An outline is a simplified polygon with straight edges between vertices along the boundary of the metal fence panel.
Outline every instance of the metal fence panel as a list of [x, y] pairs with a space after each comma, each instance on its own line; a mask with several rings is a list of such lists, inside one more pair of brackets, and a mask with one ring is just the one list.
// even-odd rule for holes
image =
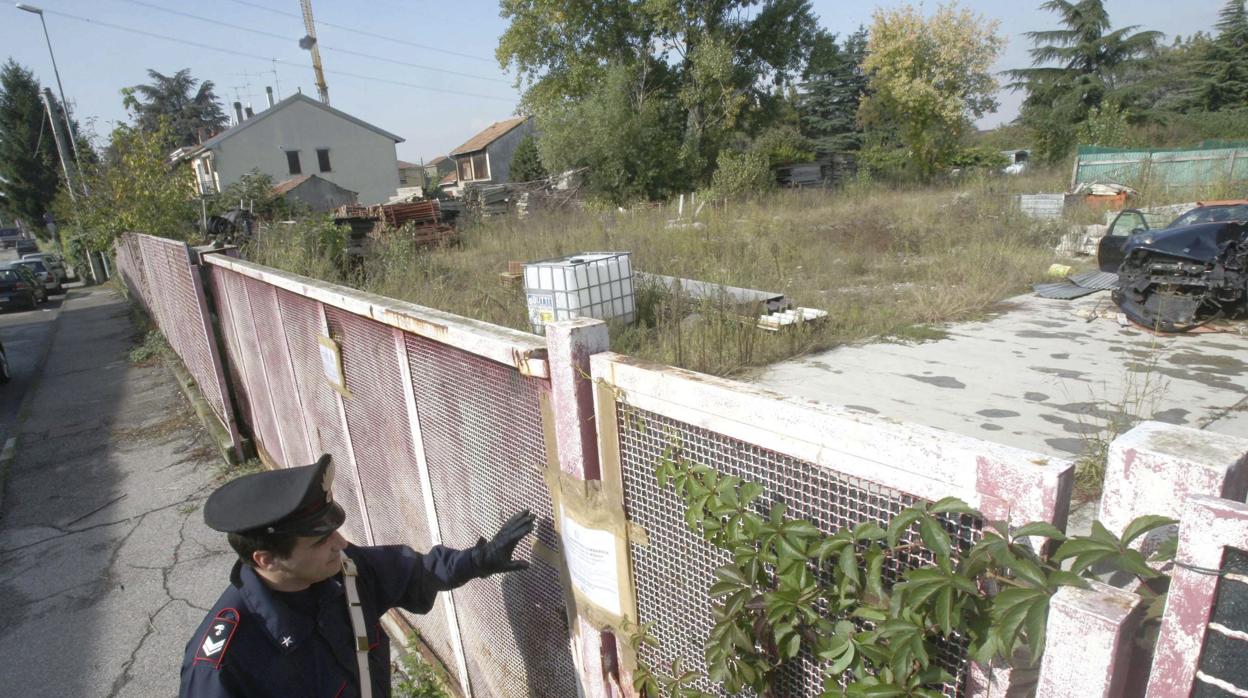
[[[684, 503], [672, 488], [659, 488], [654, 471], [673, 439], [690, 460], [720, 472], [763, 485], [766, 493], [760, 498], [760, 516], [774, 503], [785, 503], [789, 517], [811, 521], [827, 534], [868, 521], [885, 527], [894, 515], [920, 500], [899, 491], [784, 455], [732, 437], [617, 402], [619, 448], [627, 517], [647, 531], [648, 544], [631, 546], [639, 622], [655, 622], [653, 631], [663, 645], [657, 649], [646, 647], [642, 658], [654, 667], [667, 667], [673, 659], [683, 658], [688, 668], [705, 672], [704, 645], [714, 623], [707, 592], [715, 580], [713, 570], [732, 561], [730, 555], [707, 544], [684, 523]], [[813, 696], [822, 693], [824, 666], [807, 654], [786, 666], [778, 690], [784, 696]], [[962, 696], [968, 667], [963, 642], [943, 643], [939, 648], [938, 663], [956, 678], [945, 694]], [[884, 577], [895, 583], [903, 570], [935, 563], [929, 551], [919, 548], [889, 559]], [[969, 549], [981, 536], [982, 521], [962, 516], [945, 526], [961, 549]], [[714, 690], [708, 681], [698, 684], [704, 690]], [[919, 542], [913, 534], [907, 543]]]
[[155, 323], [196, 383], [203, 397], [229, 434], [235, 449], [240, 444], [233, 409], [226, 387], [224, 370], [214, 334], [211, 316], [199, 267], [193, 263], [192, 253], [187, 243], [131, 233], [122, 237], [117, 244], [117, 258], [124, 281]]
[[[475, 544], [478, 537], [492, 535], [511, 513], [528, 507], [538, 515], [537, 541], [551, 550], [558, 550], [557, 536], [553, 528], [551, 501], [543, 479], [546, 457], [540, 403], [545, 381], [520, 375], [515, 369], [421, 337], [408, 335], [407, 348], [430, 476], [444, 543], [461, 549]], [[576, 696], [576, 676], [568, 643], [568, 628], [559, 572], [533, 553], [534, 541], [526, 540], [517, 551], [517, 557], [531, 560], [532, 567], [523, 574], [496, 575], [458, 589], [454, 593], [474, 696]]]

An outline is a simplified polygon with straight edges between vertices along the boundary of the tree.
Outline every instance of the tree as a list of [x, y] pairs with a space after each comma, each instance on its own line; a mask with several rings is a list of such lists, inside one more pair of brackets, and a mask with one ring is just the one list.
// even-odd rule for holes
[[[167, 167], [167, 145], [172, 137], [167, 126], [162, 125], [152, 132], [122, 124], [113, 131], [109, 148], [112, 156], [95, 165], [84, 165], [82, 175], [91, 194], [79, 197], [78, 206], [82, 229], [73, 244], [87, 251], [107, 251], [118, 236], [129, 231], [144, 232], [176, 239], [189, 239], [195, 235], [195, 223], [199, 217], [193, 198], [190, 177], [184, 169]], [[57, 206], [63, 211], [68, 209], [68, 202], [60, 199]]]
[[1130, 113], [1144, 85], [1140, 82], [1124, 80], [1142, 60], [1153, 54], [1162, 35], [1155, 31], [1135, 32], [1137, 26], [1128, 26], [1113, 30], [1102, 0], [1048, 0], [1040, 8], [1059, 14], [1062, 29], [1026, 32], [1035, 45], [1030, 51], [1033, 67], [1006, 71], [1013, 81], [1008, 87], [1027, 92], [1020, 117], [1032, 133], [1042, 157], [1050, 161], [1063, 158], [1073, 145], [1075, 131], [1093, 110], [1109, 102]]
[[621, 204], [642, 199], [662, 198], [689, 187], [678, 160], [682, 114], [672, 100], [655, 98], [647, 89], [645, 71], [630, 65], [616, 64], [609, 67], [603, 79], [593, 91], [582, 99], [545, 109], [537, 117], [538, 129], [543, 135], [538, 143], [542, 161], [554, 172], [587, 166], [586, 184], [590, 192], [613, 203]]
[[[43, 215], [50, 210], [60, 183], [59, 176], [60, 166], [48, 118], [40, 97], [40, 86], [30, 71], [10, 60], [0, 67], [0, 197], [7, 213], [20, 217], [33, 224], [41, 223]], [[36, 231], [43, 227], [35, 224]]]
[[862, 130], [858, 120], [858, 110], [867, 88], [867, 77], [863, 69], [868, 37], [866, 29], [861, 28], [846, 38], [843, 44], [838, 45], [834, 36], [824, 34], [817, 40], [800, 86], [802, 91], [796, 99], [803, 133], [814, 142], [817, 152], [832, 153], [858, 150], [862, 144]]
[[199, 143], [201, 129], [211, 132], [218, 131], [228, 125], [228, 119], [214, 91], [214, 84], [210, 80], [198, 81], [191, 76], [189, 69], [181, 69], [170, 77], [149, 68], [147, 72], [153, 83], [123, 89], [124, 105], [134, 113], [136, 125], [147, 133], [162, 132], [162, 120], [168, 124], [163, 130], [169, 136], [171, 147], [193, 145]]
[[[502, 65], [516, 70], [518, 85], [525, 85], [524, 106], [541, 118], [545, 112], [565, 112], [583, 100], [602, 99], [610, 71], [629, 71], [637, 83], [629, 90], [651, 101], [670, 103], [680, 110], [682, 118], [671, 125], [678, 140], [677, 161], [695, 186], [708, 180], [717, 154], [750, 111], [776, 99], [770, 87], [788, 83], [797, 75], [816, 33], [816, 21], [807, 0], [654, 0], [638, 3], [605, 3], [592, 0], [501, 0], [501, 15], [510, 21], [495, 53]], [[620, 143], [616, 148], [645, 147], [639, 143]], [[642, 183], [641, 190], [655, 189], [654, 183]]]
[[1244, 0], [1229, 0], [1221, 11], [1219, 21], [1215, 26], [1218, 35], [1207, 44], [1202, 56], [1196, 60], [1192, 74], [1200, 77], [1200, 83], [1193, 100], [1195, 108], [1206, 111], [1217, 111], [1248, 106], [1248, 15]]
[[971, 121], [996, 108], [997, 83], [989, 69], [1005, 43], [997, 33], [998, 22], [986, 20], [970, 11], [951, 4], [940, 6], [930, 18], [925, 18], [917, 8], [907, 5], [894, 10], [877, 10], [873, 16], [864, 68], [868, 76], [868, 94], [862, 101], [859, 114], [866, 127], [892, 130], [907, 149], [921, 178], [928, 179], [954, 155]]
[[517, 146], [513, 156], [509, 171], [509, 176], [512, 181], [519, 182], [528, 182], [546, 178], [548, 173], [541, 161], [536, 139], [531, 134], [523, 138]]

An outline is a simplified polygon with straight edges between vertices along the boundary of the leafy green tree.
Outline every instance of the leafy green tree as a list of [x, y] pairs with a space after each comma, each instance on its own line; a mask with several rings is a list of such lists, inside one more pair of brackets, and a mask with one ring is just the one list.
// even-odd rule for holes
[[812, 140], [819, 153], [832, 153], [858, 150], [862, 144], [862, 128], [858, 121], [858, 111], [869, 81], [863, 68], [868, 38], [866, 28], [860, 28], [839, 45], [834, 36], [822, 34], [816, 42], [806, 69], [797, 102], [803, 133]]
[[757, 195], [775, 187], [775, 177], [766, 153], [758, 150], [743, 153], [725, 149], [720, 154], [707, 194], [711, 199], [735, 199]]
[[671, 99], [657, 98], [649, 91], [645, 71], [625, 64], [617, 64], [609, 67], [601, 83], [585, 98], [543, 110], [537, 117], [538, 128], [543, 135], [538, 143], [542, 161], [554, 172], [587, 166], [586, 183], [591, 193], [608, 201], [619, 204], [637, 200], [660, 198], [689, 188], [678, 161], [682, 115]]
[[201, 128], [213, 133], [228, 125], [228, 119], [219, 100], [214, 92], [214, 84], [210, 80], [198, 81], [191, 76], [189, 69], [181, 69], [170, 77], [149, 68], [148, 74], [153, 82], [123, 89], [124, 104], [135, 116], [136, 125], [147, 133], [166, 132], [173, 147], [198, 144]]
[[1216, 111], [1248, 106], [1248, 11], [1243, 0], [1229, 0], [1221, 11], [1219, 21], [1215, 26], [1217, 34], [1195, 62], [1193, 75], [1200, 76], [1200, 83], [1193, 100], [1195, 108], [1206, 111]]
[[1033, 67], [1006, 71], [1013, 81], [1008, 87], [1027, 91], [1020, 117], [1032, 133], [1041, 157], [1052, 162], [1065, 156], [1073, 146], [1078, 125], [1087, 119], [1091, 111], [1109, 100], [1131, 113], [1144, 85], [1136, 81], [1126, 80], [1141, 61], [1155, 53], [1161, 33], [1154, 31], [1135, 32], [1136, 25], [1113, 29], [1102, 0], [1047, 0], [1040, 8], [1059, 15], [1062, 28], [1025, 33], [1036, 45], [1030, 51]]
[[[169, 169], [167, 165], [167, 145], [171, 136], [166, 125], [152, 132], [121, 124], [111, 134], [109, 150], [113, 156], [93, 165], [84, 165], [82, 175], [91, 194], [78, 197], [78, 208], [82, 229], [74, 243], [87, 251], [107, 251], [118, 236], [129, 231], [149, 233], [176, 239], [193, 239], [199, 215], [189, 175], [182, 169]], [[68, 218], [69, 203], [62, 198], [58, 200], [59, 218]]]
[[50, 210], [60, 184], [60, 167], [47, 115], [39, 96], [40, 86], [33, 74], [10, 59], [0, 69], [0, 205], [11, 215], [20, 217], [41, 231], [42, 216]]
[[537, 139], [530, 135], [524, 137], [517, 146], [509, 170], [509, 176], [512, 181], [519, 182], [528, 182], [546, 178], [549, 174], [542, 163], [537, 144]]
[[[783, 124], [766, 130], [756, 137], [750, 148], [750, 152], [758, 152], [764, 155], [769, 168], [792, 163], [811, 161], [815, 159], [814, 144], [793, 125]], [[722, 167], [723, 152], [718, 167]]]
[[[816, 34], [816, 21], [808, 0], [652, 0], [636, 3], [604, 3], [591, 0], [501, 0], [501, 15], [510, 22], [495, 53], [502, 65], [516, 70], [519, 84], [525, 86], [524, 104], [541, 119], [543, 113], [575, 111], [578, 101], [602, 99], [610, 71], [629, 70], [637, 84], [629, 91], [643, 96], [650, 129], [656, 116], [675, 106], [682, 116], [679, 120], [660, 119], [677, 137], [676, 159], [694, 186], [707, 181], [718, 153], [750, 114], [777, 99], [770, 87], [789, 83], [798, 74]], [[612, 146], [619, 151], [647, 145], [633, 142]], [[661, 189], [658, 182], [643, 182], [636, 190]], [[620, 139], [638, 131], [630, 129], [613, 137]], [[605, 174], [618, 180], [622, 173]]]
[[972, 120], [996, 108], [994, 96], [998, 86], [989, 69], [1004, 45], [996, 21], [988, 21], [968, 10], [950, 4], [941, 6], [927, 19], [918, 8], [906, 5], [894, 10], [875, 11], [863, 66], [868, 76], [868, 95], [862, 100], [859, 115], [865, 126], [893, 132], [907, 150], [920, 178], [929, 179], [950, 162]]

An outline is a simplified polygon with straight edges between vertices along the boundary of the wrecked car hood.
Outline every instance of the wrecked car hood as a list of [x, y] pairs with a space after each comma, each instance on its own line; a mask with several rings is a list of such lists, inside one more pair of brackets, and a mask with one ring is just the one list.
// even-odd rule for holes
[[1138, 249], [1204, 263], [1213, 263], [1228, 242], [1237, 241], [1243, 238], [1246, 230], [1244, 225], [1234, 222], [1214, 222], [1146, 232], [1133, 236], [1125, 245], [1123, 249], [1125, 256], [1129, 256]]

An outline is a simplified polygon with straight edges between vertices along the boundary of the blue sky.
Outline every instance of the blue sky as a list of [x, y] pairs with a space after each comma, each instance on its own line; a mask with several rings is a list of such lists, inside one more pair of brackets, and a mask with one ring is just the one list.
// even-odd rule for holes
[[[422, 0], [315, 0], [314, 8], [332, 105], [406, 138], [398, 147], [399, 158], [417, 161], [447, 152], [492, 122], [510, 116], [519, 100], [510, 75], [499, 68], [492, 54], [505, 25], [495, 3], [479, 0], [453, 2]], [[147, 67], [167, 74], [189, 67], [196, 78], [212, 80], [226, 105], [236, 98], [262, 109], [266, 84], [286, 97], [297, 89], [316, 96], [309, 58], [295, 43], [304, 34], [298, 0], [89, 0], [30, 0], [45, 12], [64, 87], [78, 119], [105, 135], [112, 123], [125, 118], [119, 90], [145, 81]], [[1115, 25], [1132, 24], [1184, 36], [1213, 26], [1222, 0], [1177, 3], [1172, 0], [1108, 0], [1106, 4]], [[1009, 40], [997, 69], [1026, 66], [1029, 43], [1020, 33], [1053, 27], [1053, 16], [1035, 9], [1041, 1], [964, 0], [961, 5], [1001, 22], [1001, 31]], [[0, 6], [0, 53], [32, 69], [44, 84], [55, 87], [51, 67], [37, 17], [8, 5]], [[842, 35], [869, 21], [874, 8], [896, 3], [813, 1], [822, 26]], [[981, 120], [981, 126], [992, 127], [1016, 115], [1019, 96], [1004, 93], [1000, 111]], [[184, 16], [191, 15], [248, 28], [250, 32]], [[122, 26], [145, 34], [116, 29]]]

